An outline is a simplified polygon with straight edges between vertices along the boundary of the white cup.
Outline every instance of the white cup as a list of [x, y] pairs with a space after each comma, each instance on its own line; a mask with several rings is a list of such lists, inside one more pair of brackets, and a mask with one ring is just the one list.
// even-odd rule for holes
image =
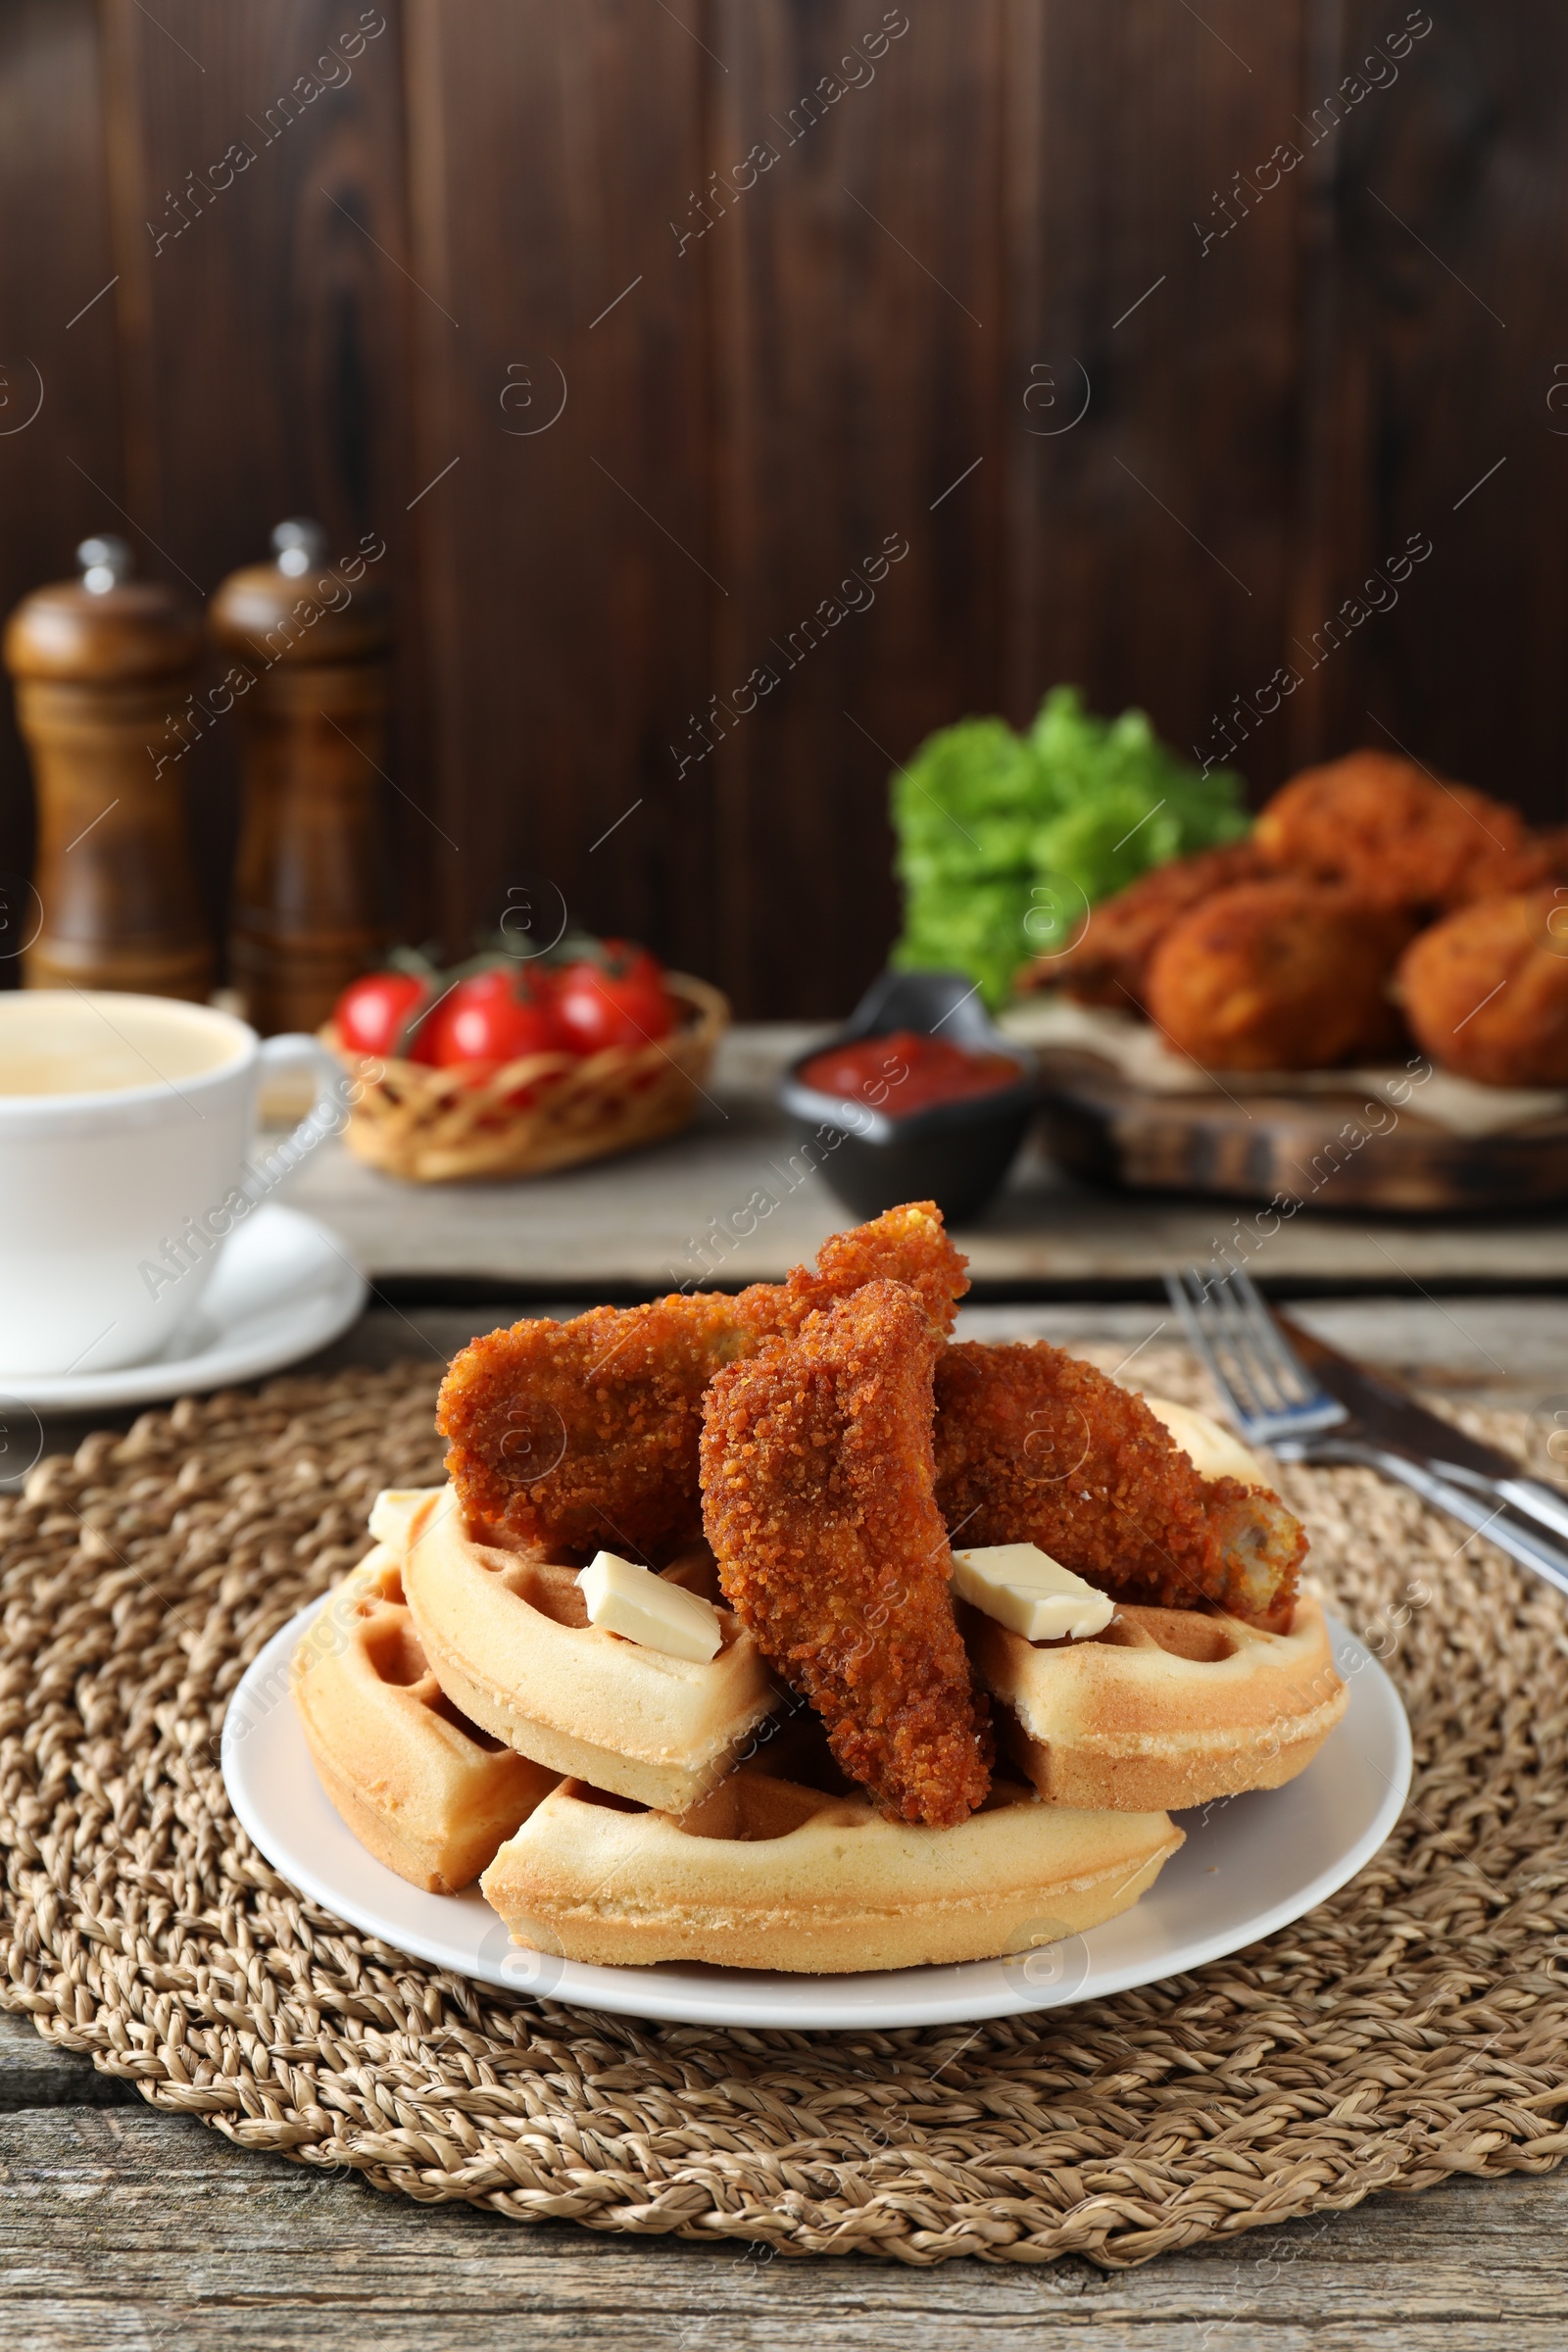
[[[166, 1351], [200, 1300], [223, 1241], [315, 1144], [344, 1124], [344, 1073], [315, 1038], [296, 1034], [266, 1040], [229, 1013], [173, 1000], [105, 992], [26, 990], [0, 994], [0, 1376], [101, 1372], [146, 1362]], [[253, 1150], [256, 1097], [261, 1074], [308, 1068], [318, 1082], [313, 1109], [286, 1140]], [[93, 1067], [94, 1040], [103, 1048], [102, 1067]]]

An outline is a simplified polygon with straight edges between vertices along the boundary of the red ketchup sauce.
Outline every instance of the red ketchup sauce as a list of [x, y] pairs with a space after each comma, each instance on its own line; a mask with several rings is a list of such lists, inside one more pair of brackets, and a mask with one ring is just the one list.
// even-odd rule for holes
[[905, 1029], [829, 1048], [805, 1063], [798, 1074], [806, 1085], [827, 1094], [868, 1104], [897, 1119], [939, 1104], [995, 1092], [1017, 1083], [1020, 1066], [1005, 1054], [958, 1046], [941, 1038]]

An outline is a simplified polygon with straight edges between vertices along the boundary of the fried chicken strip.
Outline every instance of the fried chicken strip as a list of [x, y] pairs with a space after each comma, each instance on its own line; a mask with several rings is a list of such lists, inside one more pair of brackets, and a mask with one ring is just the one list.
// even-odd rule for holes
[[1535, 892], [1482, 901], [1451, 913], [1416, 938], [1399, 964], [1397, 982], [1410, 1027], [1424, 1051], [1445, 1067], [1484, 1084], [1520, 1087], [1568, 1085], [1568, 939], [1562, 932], [1562, 899], [1549, 883]]
[[964, 1344], [946, 1348], [937, 1364], [935, 1448], [938, 1505], [954, 1539], [968, 1546], [1029, 1541], [1116, 1598], [1185, 1609], [1208, 1603], [1271, 1631], [1290, 1630], [1299, 1562], [1306, 1549], [1305, 1532], [1272, 1493], [1227, 1478], [1203, 1479], [1143, 1401], [1094, 1367], [1044, 1342], [1003, 1346]]
[[1391, 974], [1411, 934], [1411, 920], [1401, 908], [1367, 904], [1343, 887], [1295, 876], [1281, 876], [1222, 890], [1189, 911], [1169, 928], [1150, 961], [1146, 998], [1150, 1018], [1170, 1045], [1206, 1068], [1245, 1070], [1309, 1069], [1392, 1055], [1406, 1045], [1400, 1014], [1388, 994]]
[[1427, 915], [1477, 899], [1527, 888], [1550, 871], [1551, 852], [1530, 836], [1518, 810], [1463, 784], [1443, 782], [1406, 760], [1370, 747], [1300, 773], [1277, 790], [1258, 816], [1251, 839], [1255, 849], [1270, 864], [1343, 883], [1363, 900]]
[[1178, 858], [1152, 869], [1117, 893], [1096, 905], [1081, 938], [1060, 955], [1041, 956], [1022, 973], [1017, 984], [1024, 991], [1061, 986], [1075, 1001], [1129, 1011], [1146, 1007], [1148, 971], [1161, 941], [1182, 917], [1222, 890], [1263, 876], [1270, 870], [1249, 841]]
[[835, 1760], [896, 1820], [942, 1827], [960, 1823], [984, 1800], [991, 1777], [989, 1725], [955, 1620], [947, 1534], [933, 1494], [933, 1367], [942, 1340], [918, 1299], [899, 1283], [878, 1279], [828, 1310], [809, 1315], [794, 1336], [717, 1374], [708, 1394], [701, 1446], [705, 1529], [726, 1596], [774, 1667], [822, 1716]]
[[447, 1467], [471, 1527], [518, 1546], [588, 1550], [601, 1546], [655, 1559], [694, 1537], [700, 1528], [698, 1443], [703, 1393], [714, 1373], [878, 1276], [906, 1284], [933, 1328], [951, 1331], [957, 1299], [968, 1287], [964, 1257], [951, 1245], [934, 1202], [905, 1204], [823, 1244], [814, 1269], [797, 1268], [783, 1285], [757, 1284], [736, 1295], [680, 1293], [633, 1309], [599, 1308], [564, 1323], [528, 1319], [476, 1340], [454, 1358], [439, 1396], [436, 1427], [449, 1442]]

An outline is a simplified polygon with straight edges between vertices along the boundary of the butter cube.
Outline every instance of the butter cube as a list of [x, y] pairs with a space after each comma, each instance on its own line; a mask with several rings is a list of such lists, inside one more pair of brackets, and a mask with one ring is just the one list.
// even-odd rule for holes
[[455, 1498], [450, 1488], [443, 1489], [384, 1490], [379, 1493], [368, 1516], [369, 1533], [378, 1541], [399, 1552], [407, 1550], [410, 1526], [416, 1513], [434, 1494], [441, 1496], [441, 1508], [449, 1508]]
[[1102, 1631], [1114, 1615], [1114, 1601], [1031, 1543], [1017, 1543], [954, 1551], [956, 1593], [1008, 1629], [1032, 1642], [1086, 1638]]
[[692, 1662], [707, 1663], [717, 1653], [722, 1642], [722, 1629], [717, 1611], [707, 1599], [662, 1579], [644, 1567], [603, 1550], [575, 1579], [585, 1600], [590, 1623], [649, 1648]]

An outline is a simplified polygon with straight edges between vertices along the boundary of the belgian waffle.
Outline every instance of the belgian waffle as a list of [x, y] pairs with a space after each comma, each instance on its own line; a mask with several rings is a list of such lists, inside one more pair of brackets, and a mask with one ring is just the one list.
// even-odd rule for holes
[[397, 1875], [432, 1892], [455, 1892], [471, 1882], [554, 1785], [557, 1775], [502, 1745], [459, 1713], [429, 1669], [413, 1628], [394, 1552], [379, 1544], [327, 1598], [295, 1648], [290, 1669], [292, 1692], [318, 1776], [334, 1806], [362, 1843]]
[[[442, 1690], [473, 1722], [538, 1763], [642, 1804], [680, 1813], [729, 1773], [747, 1738], [778, 1702], [761, 1654], [731, 1612], [721, 1606], [722, 1646], [710, 1662], [695, 1664], [629, 1642], [589, 1623], [574, 1567], [478, 1544], [468, 1536], [450, 1488], [384, 1494], [371, 1514], [371, 1530], [397, 1553], [417, 1637]], [[663, 1572], [716, 1602], [722, 1598], [705, 1546]]]
[[748, 1764], [683, 1815], [642, 1810], [574, 1780], [562, 1783], [500, 1850], [480, 1885], [516, 1942], [575, 1960], [617, 1966], [679, 1960], [796, 1973], [847, 1973], [993, 1958], [1084, 1932], [1136, 1903], [1184, 1838], [1162, 1811], [1084, 1813], [1043, 1804], [1022, 1787], [998, 1782], [983, 1808], [958, 1827], [935, 1829], [889, 1823], [861, 1793], [837, 1794]]
[[[1346, 1709], [1348, 1694], [1334, 1666], [1320, 1596], [1303, 1586], [1289, 1634], [1273, 1634], [1219, 1613], [1122, 1604], [1101, 1635], [1074, 1642], [1033, 1643], [961, 1604], [959, 1617], [971, 1657], [993, 1694], [1011, 1712], [1000, 1725], [1003, 1744], [1042, 1796], [1065, 1806], [1120, 1809], [1180, 1808], [1286, 1783], [1306, 1767]], [[1265, 1486], [1267, 1473], [1235, 1436], [1195, 1409], [1152, 1396], [1144, 1398], [1202, 1474]]]
[[1122, 1604], [1102, 1633], [1087, 1640], [1035, 1644], [961, 1604], [958, 1612], [970, 1652], [988, 1688], [1012, 1713], [1001, 1726], [1003, 1743], [1044, 1798], [1069, 1807], [1183, 1808], [1250, 1789], [1278, 1787], [1305, 1768], [1346, 1709], [1348, 1694], [1334, 1666], [1320, 1597], [1303, 1588], [1289, 1635], [1273, 1635], [1227, 1616]]

